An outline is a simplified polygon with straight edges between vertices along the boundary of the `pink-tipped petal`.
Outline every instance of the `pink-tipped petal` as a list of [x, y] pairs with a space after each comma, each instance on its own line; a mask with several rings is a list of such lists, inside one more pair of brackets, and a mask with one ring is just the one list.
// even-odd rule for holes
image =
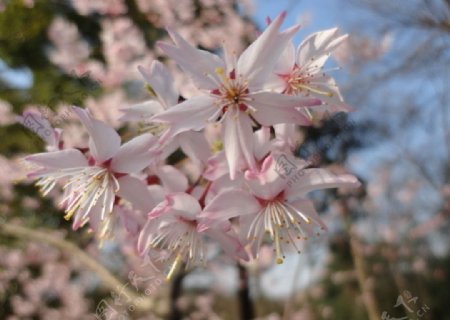
[[253, 194], [257, 196], [262, 199], [270, 200], [274, 198], [278, 195], [285, 189], [287, 182], [287, 178], [282, 176], [278, 170], [277, 166], [278, 164], [274, 158], [270, 154], [263, 162], [260, 172], [254, 171], [246, 171], [245, 177], [248, 184]]
[[243, 52], [238, 61], [237, 66], [238, 73], [245, 76], [245, 77], [249, 82], [249, 87], [252, 89], [257, 89], [263, 87], [267, 78], [272, 71], [280, 55], [288, 44], [290, 40], [298, 30], [300, 26], [295, 26], [280, 33], [279, 29], [285, 17], [285, 14], [280, 14], [254, 42]]
[[164, 202], [160, 203], [149, 214], [149, 219], [154, 219], [163, 215], [168, 215], [180, 217], [184, 219], [194, 221], [201, 212], [201, 207], [197, 200], [189, 194], [180, 192], [177, 192], [166, 195]]

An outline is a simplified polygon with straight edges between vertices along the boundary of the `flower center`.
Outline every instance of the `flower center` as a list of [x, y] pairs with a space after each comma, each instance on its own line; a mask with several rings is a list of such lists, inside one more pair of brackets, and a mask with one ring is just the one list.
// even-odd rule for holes
[[220, 77], [221, 81], [219, 88], [212, 90], [211, 94], [217, 97], [217, 103], [220, 108], [224, 114], [230, 107], [238, 108], [241, 111], [246, 111], [249, 107], [248, 102], [250, 101], [249, 94], [248, 84], [240, 77], [236, 77], [236, 73], [233, 69], [227, 76], [223, 68], [216, 68], [216, 74]]
[[302, 93], [308, 96], [311, 92], [323, 96], [332, 97], [333, 93], [329, 91], [322, 90], [317, 84], [321, 82], [316, 82], [314, 77], [316, 74], [307, 70], [303, 70], [297, 66], [295, 66], [291, 74], [287, 75], [283, 75], [280, 77], [284, 78], [287, 84], [285, 91], [286, 94], [297, 94]]

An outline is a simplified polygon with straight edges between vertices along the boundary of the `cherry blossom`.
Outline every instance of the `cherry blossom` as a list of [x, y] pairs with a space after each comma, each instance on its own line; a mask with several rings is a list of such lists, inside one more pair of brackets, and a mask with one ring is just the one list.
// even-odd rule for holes
[[89, 144], [89, 158], [81, 149], [69, 149], [37, 154], [26, 157], [26, 160], [40, 166], [40, 169], [31, 173], [30, 177], [39, 179], [37, 183], [44, 195], [48, 194], [55, 186], [58, 181], [64, 180], [64, 198], [61, 204], [66, 212], [65, 218], [69, 219], [74, 215], [73, 229], [77, 229], [91, 219], [95, 222], [102, 221], [107, 225], [109, 216], [112, 212], [116, 195], [127, 196], [135, 186], [139, 187], [139, 180], [128, 175], [139, 171], [148, 165], [151, 160], [150, 146], [155, 142], [155, 138], [149, 134], [139, 136], [120, 146], [120, 137], [113, 129], [102, 122], [91, 117], [88, 111], [78, 108], [73, 108], [75, 112], [83, 123], [90, 135]]
[[[139, 238], [138, 247], [141, 254], [145, 253], [149, 248], [161, 248], [170, 251], [170, 258], [173, 262], [167, 276], [170, 279], [175, 271], [183, 261], [186, 263], [186, 267], [206, 262], [206, 256], [205, 243], [202, 231], [211, 238], [219, 242], [221, 246], [231, 257], [236, 258], [247, 259], [247, 256], [243, 248], [227, 222], [220, 224], [213, 224], [203, 230], [198, 227], [209, 223], [202, 221], [201, 216], [208, 213], [215, 214], [219, 214], [224, 211], [223, 202], [231, 199], [230, 196], [226, 194], [219, 195], [208, 204], [203, 210], [197, 199], [190, 195], [185, 193], [173, 193], [166, 196], [164, 201], [155, 207], [148, 215], [148, 221], [142, 230]], [[234, 212], [238, 211], [242, 203], [235, 202], [226, 209]]]
[[[336, 28], [314, 33], [302, 42], [296, 52], [290, 40], [299, 29], [298, 25], [279, 31], [286, 14], [282, 13], [239, 55], [223, 45], [222, 58], [210, 51], [198, 49], [170, 27], [167, 31], [174, 44], [159, 42], [158, 47], [182, 69], [187, 78], [181, 78], [178, 72], [160, 61], [145, 46], [142, 32], [126, 17], [104, 18], [101, 38], [107, 67], [98, 64], [84, 54], [76, 62], [57, 58], [72, 47], [83, 48], [75, 28], [58, 20], [54, 22], [54, 31], [71, 34], [72, 44], [61, 42], [52, 56], [64, 70], [71, 67], [84, 72], [91, 67], [94, 75], [103, 88], [115, 88], [141, 74], [148, 99], [137, 95], [130, 104], [124, 91], [114, 91], [95, 99], [86, 99], [87, 110], [76, 106], [72, 109], [87, 131], [89, 138], [87, 146], [73, 121], [55, 129], [45, 117], [33, 111], [27, 111], [16, 120], [43, 138], [48, 151], [25, 157], [32, 167], [28, 176], [35, 180], [42, 193], [59, 198], [67, 220], [73, 217], [73, 229], [78, 229], [88, 223], [100, 240], [115, 237], [147, 259], [149, 251], [159, 256], [150, 263], [165, 264], [169, 280], [183, 264], [186, 268], [208, 264], [211, 244], [216, 244], [232, 259], [241, 262], [256, 259], [263, 244], [273, 245], [276, 263], [282, 263], [288, 251], [300, 251], [306, 239], [327, 228], [308, 197], [309, 191], [346, 187], [356, 188], [359, 184], [357, 178], [346, 173], [335, 174], [325, 168], [311, 168], [309, 163], [296, 157], [294, 152], [301, 140], [296, 128], [311, 124], [311, 115], [323, 111], [348, 111], [334, 79], [323, 74], [322, 69], [330, 53], [347, 37], [338, 35]], [[110, 12], [98, 4], [81, 3], [78, 9], [86, 13], [99, 11], [106, 15], [122, 10], [122, 1], [114, 1], [115, 9]], [[121, 137], [115, 128], [132, 129]], [[143, 11], [152, 12], [143, 2], [138, 2]], [[198, 88], [182, 97], [189, 86]], [[177, 86], [177, 79], [188, 79], [181, 84]], [[118, 111], [124, 113], [118, 120]], [[130, 72], [130, 65], [137, 67]], [[208, 19], [220, 19], [211, 15]], [[122, 144], [125, 135], [128, 141]]]
[[280, 175], [274, 156], [270, 155], [263, 161], [260, 172], [246, 171], [245, 176], [249, 191], [243, 190], [239, 192], [240, 211], [236, 212], [229, 210], [222, 212], [208, 212], [203, 215], [205, 219], [224, 221], [234, 217], [240, 217], [240, 227], [243, 240], [251, 244], [253, 254], [256, 258], [267, 232], [274, 244], [277, 263], [282, 263], [285, 257], [284, 252], [291, 247], [295, 248], [300, 253], [300, 241], [316, 234], [313, 228], [317, 227], [321, 230], [325, 230], [326, 226], [319, 217], [311, 201], [306, 198], [307, 193], [316, 190], [341, 187], [356, 187], [360, 184], [353, 175], [343, 175], [337, 176], [323, 169], [306, 169], [307, 162], [291, 158], [290, 161], [295, 164], [295, 168], [301, 175], [299, 179], [294, 182]]
[[289, 95], [298, 95], [315, 97], [319, 99], [323, 102], [323, 106], [314, 109], [317, 110], [326, 109], [334, 112], [339, 111], [347, 111], [351, 108], [343, 102], [343, 99], [334, 79], [326, 74], [324, 67], [331, 53], [343, 43], [347, 39], [348, 35], [339, 35], [337, 27], [315, 33], [309, 36], [295, 49], [293, 43], [289, 44], [281, 56], [275, 68], [271, 79], [268, 83], [268, 87]]
[[268, 91], [263, 91], [265, 83], [280, 54], [291, 38], [298, 30], [299, 26], [292, 27], [280, 33], [278, 30], [286, 14], [282, 14], [275, 19], [271, 25], [242, 53], [238, 59], [233, 55], [226, 54], [224, 60], [215, 55], [205, 51], [196, 49], [184, 40], [179, 34], [172, 30], [168, 30], [176, 46], [165, 43], [159, 43], [162, 50], [170, 57], [176, 61], [198, 87], [206, 91], [204, 95], [193, 97], [162, 113], [154, 116], [151, 120], [168, 123], [170, 129], [162, 137], [162, 141], [182, 132], [190, 130], [199, 130], [204, 129], [206, 122], [223, 121], [223, 138], [225, 152], [230, 170], [230, 177], [234, 180], [240, 159], [244, 159], [249, 168], [256, 169], [256, 164], [252, 156], [253, 145], [251, 140], [253, 124], [268, 126], [281, 123], [309, 124], [307, 118], [295, 108], [312, 106], [320, 104], [319, 100], [306, 98], [298, 96], [290, 96]]

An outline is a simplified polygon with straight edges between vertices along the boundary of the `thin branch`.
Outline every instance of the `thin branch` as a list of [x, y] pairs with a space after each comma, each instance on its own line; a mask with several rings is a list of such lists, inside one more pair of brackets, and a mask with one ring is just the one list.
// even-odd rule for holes
[[178, 306], [178, 301], [182, 294], [182, 287], [183, 281], [187, 273], [183, 270], [185, 270], [185, 266], [183, 266], [182, 271], [177, 274], [173, 280], [171, 289], [170, 298], [170, 313], [167, 319], [170, 320], [180, 320], [184, 317], [181, 311]]
[[358, 285], [363, 296], [363, 301], [366, 308], [367, 313], [370, 320], [378, 320], [380, 316], [379, 308], [373, 291], [367, 280], [369, 279], [365, 269], [365, 263], [364, 258], [361, 252], [361, 245], [357, 236], [352, 230], [352, 224], [351, 220], [348, 215], [350, 211], [347, 200], [343, 199], [340, 203], [342, 208], [342, 212], [346, 230], [349, 236], [350, 246], [350, 251], [352, 258], [354, 267], [357, 277]]
[[252, 320], [255, 316], [253, 304], [250, 296], [249, 281], [249, 275], [246, 267], [238, 263], [237, 265], [239, 273], [239, 285], [238, 294], [239, 298], [240, 320]]
[[138, 296], [118, 279], [106, 268], [75, 245], [63, 238], [57, 237], [49, 231], [40, 231], [9, 223], [0, 223], [1, 234], [15, 237], [20, 239], [37, 241], [46, 243], [72, 256], [76, 257], [79, 261], [98, 275], [102, 281], [104, 286], [116, 292], [121, 295], [125, 295], [131, 298], [137, 310], [142, 312], [150, 310], [154, 306], [154, 302], [152, 298]]
[[357, 239], [355, 233], [350, 236], [350, 241], [351, 253], [353, 258], [354, 266], [357, 276], [359, 286], [364, 298], [363, 302], [364, 301], [368, 315], [370, 320], [378, 320], [380, 314], [376, 300], [374, 294], [372, 290], [369, 286], [367, 280], [368, 278], [365, 269], [364, 263], [364, 259], [361, 253], [360, 245]]

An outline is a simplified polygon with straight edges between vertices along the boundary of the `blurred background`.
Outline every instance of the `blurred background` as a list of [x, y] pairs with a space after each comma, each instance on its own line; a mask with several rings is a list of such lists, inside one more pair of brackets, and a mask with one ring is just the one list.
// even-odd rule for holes
[[[450, 204], [450, 0], [372, 1], [366, 0], [94, 0], [1, 0], [0, 8], [0, 319], [302, 319], [367, 320], [411, 319], [450, 320], [449, 294], [450, 280], [449, 230]], [[195, 269], [179, 276], [172, 284], [166, 283], [151, 265], [140, 260], [123, 233], [100, 247], [87, 230], [73, 232], [52, 199], [40, 197], [35, 187], [24, 178], [27, 168], [20, 158], [26, 154], [43, 151], [45, 146], [41, 139], [16, 122], [16, 116], [27, 110], [39, 111], [53, 126], [64, 128], [64, 139], [69, 147], [83, 142], [81, 127], [68, 107], [73, 104], [88, 107], [95, 116], [125, 133], [127, 128], [118, 121], [122, 109], [148, 98], [137, 68], [159, 58], [171, 68], [183, 96], [190, 96], [194, 92], [178, 69], [155, 46], [155, 41], [168, 39], [164, 26], [174, 27], [192, 43], [203, 49], [218, 51], [222, 42], [240, 52], [264, 29], [266, 16], [274, 17], [283, 10], [287, 11], [286, 27], [299, 22], [303, 27], [295, 39], [296, 45], [310, 33], [336, 26], [351, 36], [334, 54], [330, 67], [341, 66], [340, 70], [333, 72], [346, 100], [355, 110], [350, 114], [338, 114], [309, 128], [302, 128], [302, 143], [298, 151], [299, 157], [321, 159], [318, 165], [355, 173], [363, 183], [363, 187], [353, 193], [332, 191], [311, 194], [331, 231], [310, 242], [303, 254], [290, 256], [283, 265], [274, 265], [271, 249], [263, 250], [260, 260], [243, 271], [219, 255], [206, 269]]]

